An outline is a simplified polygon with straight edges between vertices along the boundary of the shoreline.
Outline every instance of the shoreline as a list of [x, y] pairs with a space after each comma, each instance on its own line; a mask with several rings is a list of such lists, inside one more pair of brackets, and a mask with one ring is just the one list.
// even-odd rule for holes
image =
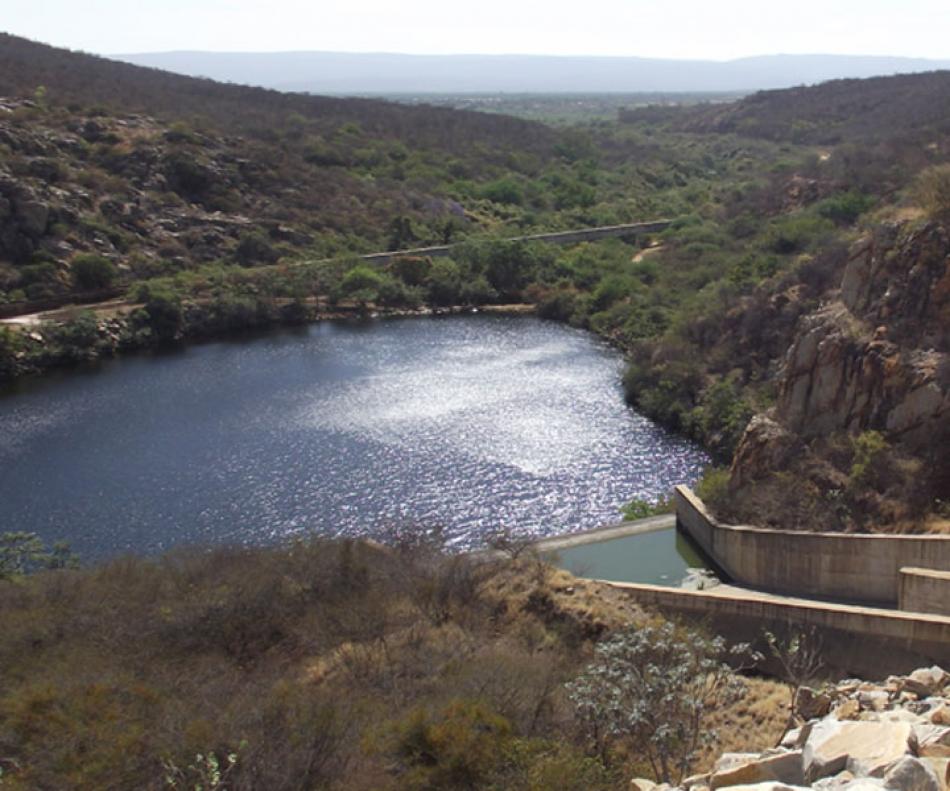
[[[123, 333], [130, 332], [129, 321], [136, 310], [143, 307], [142, 303], [115, 300], [87, 305], [72, 305], [46, 312], [16, 316], [0, 320], [0, 328], [26, 337], [38, 347], [34, 356], [20, 350], [14, 359], [11, 368], [4, 372], [0, 359], [0, 389], [25, 379], [39, 377], [54, 370], [63, 370], [104, 359], [114, 359], [137, 353], [179, 347], [215, 340], [238, 339], [247, 333], [336, 321], [400, 318], [430, 318], [476, 314], [528, 316], [537, 314], [537, 306], [532, 303], [504, 303], [473, 306], [463, 305], [439, 307], [400, 308], [342, 302], [331, 308], [327, 299], [322, 297], [312, 297], [300, 302], [288, 298], [274, 299], [267, 302], [273, 313], [261, 321], [223, 329], [217, 332], [186, 331], [171, 341], [163, 341], [150, 337], [143, 340], [123, 338]], [[63, 327], [89, 311], [96, 317], [99, 339], [105, 342], [100, 348], [70, 348], [71, 354], [43, 354], [47, 341], [41, 330], [48, 326]], [[287, 317], [281, 312], [293, 304], [302, 304], [306, 312], [304, 316]], [[183, 304], [183, 312], [203, 310], [210, 302], [190, 301]]]

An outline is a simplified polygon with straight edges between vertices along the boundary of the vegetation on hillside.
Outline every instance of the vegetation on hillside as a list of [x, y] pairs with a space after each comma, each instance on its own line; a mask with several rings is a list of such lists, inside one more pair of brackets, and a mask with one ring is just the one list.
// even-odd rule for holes
[[[588, 718], [577, 711], [564, 685], [583, 671], [595, 639], [633, 625], [641, 643], [658, 627], [679, 645], [684, 639], [705, 646], [711, 663], [723, 647], [643, 613], [614, 591], [559, 573], [530, 557], [488, 563], [441, 555], [434, 544], [412, 539], [386, 549], [358, 542], [315, 541], [270, 549], [178, 550], [158, 560], [123, 558], [86, 571], [60, 570], [0, 582], [0, 771], [4, 788], [425, 789], [617, 789], [650, 769], [643, 752], [621, 736], [589, 741]], [[724, 724], [714, 749], [742, 748], [749, 733], [779, 735], [785, 722], [780, 684], [750, 679], [748, 697], [742, 707], [704, 697], [705, 716], [691, 721]], [[688, 725], [656, 697], [651, 718]], [[670, 755], [684, 766], [701, 759], [669, 743]], [[689, 673], [699, 659], [673, 656], [676, 672]], [[735, 677], [716, 665], [731, 686]]]

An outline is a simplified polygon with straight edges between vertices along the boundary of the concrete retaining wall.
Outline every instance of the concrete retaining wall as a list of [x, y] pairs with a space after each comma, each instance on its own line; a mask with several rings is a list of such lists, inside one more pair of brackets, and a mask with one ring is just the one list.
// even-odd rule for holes
[[909, 672], [917, 667], [936, 663], [945, 666], [950, 660], [950, 617], [777, 597], [725, 586], [707, 591], [693, 591], [642, 584], [611, 583], [614, 587], [624, 590], [641, 603], [699, 620], [732, 639], [753, 641], [761, 637], [763, 628], [779, 632], [790, 627], [816, 627], [823, 637], [822, 649], [828, 670], [859, 677], [882, 677], [888, 674]]
[[904, 567], [900, 569], [899, 609], [909, 611], [946, 615], [950, 616], [950, 571], [940, 571], [929, 569]]
[[758, 589], [789, 595], [891, 606], [897, 606], [900, 596], [900, 568], [909, 566], [950, 572], [950, 536], [865, 535], [784, 531], [721, 524], [710, 515], [703, 504], [688, 487], [679, 486], [674, 489], [678, 527], [689, 535], [730, 580]]

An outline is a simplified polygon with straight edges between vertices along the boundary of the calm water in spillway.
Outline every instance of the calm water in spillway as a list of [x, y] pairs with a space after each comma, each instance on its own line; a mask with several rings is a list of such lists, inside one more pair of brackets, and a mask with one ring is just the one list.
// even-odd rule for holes
[[86, 560], [124, 552], [155, 553], [177, 544], [268, 542], [315, 532], [326, 535], [379, 535], [394, 530], [442, 525], [454, 546], [476, 546], [485, 532], [503, 525], [520, 534], [551, 535], [618, 521], [618, 505], [636, 496], [655, 499], [676, 483], [694, 481], [707, 459], [699, 448], [664, 431], [626, 407], [621, 396], [621, 356], [589, 334], [535, 318], [479, 316], [316, 324], [295, 332], [193, 346], [169, 354], [131, 357], [23, 384], [0, 395], [0, 530], [33, 530], [49, 540], [66, 539]]

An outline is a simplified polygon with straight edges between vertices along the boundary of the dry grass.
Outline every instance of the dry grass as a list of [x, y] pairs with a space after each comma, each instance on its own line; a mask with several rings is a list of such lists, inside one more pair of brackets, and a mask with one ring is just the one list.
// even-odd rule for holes
[[785, 732], [789, 713], [789, 689], [787, 685], [774, 680], [759, 678], [749, 678], [747, 696], [731, 706], [712, 713], [708, 720], [708, 727], [718, 729], [719, 737], [716, 743], [705, 750], [694, 765], [694, 772], [710, 772], [716, 759], [724, 752], [758, 752], [775, 746]]
[[924, 532], [932, 534], [941, 534], [943, 535], [950, 534], [950, 519], [934, 519], [926, 523]]
[[[510, 728], [503, 753], [491, 749], [482, 763], [467, 769], [508, 789], [542, 789], [527, 778], [551, 775], [568, 788], [611, 791], [616, 777], [634, 775], [636, 756], [609, 770], [588, 758], [563, 687], [589, 661], [595, 641], [614, 629], [662, 621], [614, 587], [578, 578], [528, 557], [509, 562], [473, 564], [415, 548], [408, 553], [364, 545], [323, 542], [283, 549], [181, 553], [155, 562], [130, 558], [86, 571], [47, 573], [0, 588], [0, 766], [18, 768], [4, 775], [4, 788], [72, 787], [163, 788], [163, 761], [172, 761], [192, 786], [200, 780], [192, 763], [196, 754], [239, 752], [239, 765], [229, 781], [231, 789], [406, 788], [413, 768], [393, 759], [392, 733], [410, 733], [420, 716], [437, 732], [459, 728], [459, 738], [479, 740], [478, 711]], [[747, 699], [712, 718], [723, 734], [714, 751], [766, 748], [780, 736], [787, 693], [780, 684], [752, 679]], [[459, 721], [440, 720], [448, 711], [463, 711]]]

